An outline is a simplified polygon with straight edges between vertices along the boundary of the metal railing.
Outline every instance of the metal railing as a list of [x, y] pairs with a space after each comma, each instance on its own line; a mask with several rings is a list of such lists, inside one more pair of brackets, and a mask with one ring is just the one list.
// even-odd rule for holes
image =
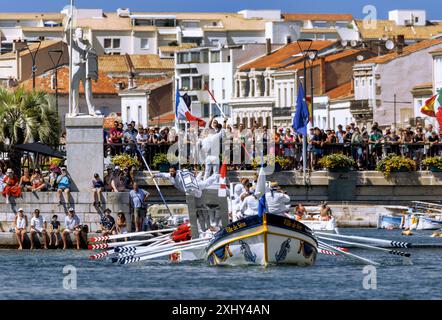
[[[418, 143], [397, 144], [387, 143], [362, 143], [358, 144], [344, 143], [324, 143], [320, 146], [308, 145], [308, 162], [312, 169], [321, 169], [314, 165], [318, 159], [331, 154], [342, 153], [352, 158], [356, 161], [358, 169], [363, 170], [374, 170], [377, 164], [381, 159], [390, 154], [402, 155], [410, 158], [416, 161], [418, 170], [422, 168], [421, 162], [426, 158], [433, 156], [442, 156], [442, 144]], [[294, 170], [302, 168], [302, 143], [282, 143], [276, 144], [268, 149], [266, 143], [263, 144], [264, 156], [268, 152], [282, 158], [288, 160], [288, 164], [284, 165], [283, 170]], [[253, 168], [253, 160], [256, 154], [262, 154], [253, 150], [246, 150], [244, 145], [240, 145], [231, 143], [224, 156], [228, 164], [238, 170]], [[137, 145], [133, 143], [106, 143], [104, 146], [106, 154], [113, 156], [124, 153], [141, 159], [137, 151]], [[152, 165], [154, 156], [159, 153], [167, 153], [172, 144], [170, 143], [164, 143], [162, 144], [138, 144], [149, 166]], [[188, 143], [180, 147], [184, 154], [179, 157], [182, 164], [193, 166], [200, 166], [204, 163], [204, 159], [199, 162], [195, 162], [195, 152], [198, 152], [198, 147], [194, 144]], [[220, 150], [224, 150], [221, 146]]]

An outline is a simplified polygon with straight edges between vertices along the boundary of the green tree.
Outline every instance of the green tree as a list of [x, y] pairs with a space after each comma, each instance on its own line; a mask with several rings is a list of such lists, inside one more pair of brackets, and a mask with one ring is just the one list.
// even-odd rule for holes
[[45, 92], [39, 91], [32, 91], [28, 92], [21, 88], [14, 90], [8, 90], [4, 88], [0, 88], [0, 140], [6, 142], [9, 146], [11, 167], [19, 174], [21, 153], [13, 147], [19, 144], [31, 142], [40, 142], [51, 146], [55, 146], [59, 143], [60, 127], [58, 116], [53, 97]]

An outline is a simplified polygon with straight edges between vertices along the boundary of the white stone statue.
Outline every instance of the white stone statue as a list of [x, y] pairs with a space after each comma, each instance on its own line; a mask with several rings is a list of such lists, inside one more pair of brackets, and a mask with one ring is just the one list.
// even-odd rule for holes
[[71, 116], [77, 116], [79, 113], [79, 97], [80, 81], [83, 81], [85, 96], [88, 108], [89, 115], [96, 116], [95, 109], [92, 102], [92, 80], [98, 80], [98, 61], [96, 51], [91, 45], [88, 40], [84, 39], [83, 29], [77, 28], [75, 31], [72, 43], [72, 79], [71, 83], [72, 97], [72, 110], [68, 110]]

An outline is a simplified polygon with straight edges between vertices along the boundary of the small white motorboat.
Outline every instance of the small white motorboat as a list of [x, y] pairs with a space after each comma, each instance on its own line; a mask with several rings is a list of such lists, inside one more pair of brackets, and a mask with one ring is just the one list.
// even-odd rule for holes
[[244, 265], [259, 265], [266, 266], [270, 264], [288, 264], [300, 266], [309, 266], [314, 264], [318, 250], [318, 243], [316, 238], [311, 229], [302, 223], [291, 218], [270, 214], [265, 214], [261, 217], [257, 215], [242, 219], [228, 225], [217, 233], [206, 249], [207, 253], [207, 260], [210, 265], [229, 265], [233, 266]]

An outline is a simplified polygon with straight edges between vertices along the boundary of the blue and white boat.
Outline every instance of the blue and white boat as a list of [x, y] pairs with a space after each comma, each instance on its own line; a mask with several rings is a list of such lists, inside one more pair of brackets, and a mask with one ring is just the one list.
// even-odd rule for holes
[[309, 266], [314, 264], [318, 250], [318, 242], [311, 229], [296, 220], [282, 216], [270, 214], [265, 214], [261, 217], [257, 215], [242, 219], [228, 225], [216, 234], [206, 249], [208, 265], [228, 265], [232, 266], [245, 265], [259, 265], [263, 266], [283, 264], [287, 264], [301, 266]]

